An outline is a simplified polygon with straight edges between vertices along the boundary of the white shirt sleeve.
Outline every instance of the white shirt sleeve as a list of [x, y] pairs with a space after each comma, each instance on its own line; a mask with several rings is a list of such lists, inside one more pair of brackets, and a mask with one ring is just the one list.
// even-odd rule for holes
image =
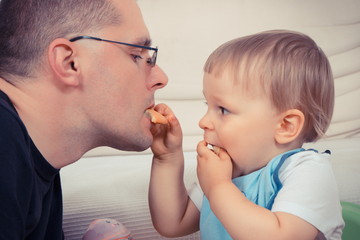
[[272, 209], [273, 212], [286, 212], [297, 216], [312, 224], [321, 232], [317, 239], [341, 239], [342, 230], [344, 225], [337, 186], [330, 162], [330, 158], [328, 154], [321, 154], [311, 151], [306, 151], [294, 155], [288, 158], [280, 170], [279, 177], [283, 185], [275, 199]]
[[203, 196], [204, 195], [202, 190], [198, 182], [194, 182], [188, 191], [188, 194], [190, 198], [195, 205], [198, 209], [200, 211], [202, 206]]

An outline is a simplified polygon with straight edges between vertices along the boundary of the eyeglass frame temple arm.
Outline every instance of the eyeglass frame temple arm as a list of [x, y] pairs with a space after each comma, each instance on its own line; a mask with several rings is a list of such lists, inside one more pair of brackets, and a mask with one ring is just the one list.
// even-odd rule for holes
[[158, 50], [157, 46], [156, 48], [145, 46], [143, 46], [132, 44], [121, 42], [114, 41], [110, 40], [107, 40], [95, 37], [85, 36], [78, 36], [73, 38], [72, 38], [68, 41], [73, 42], [82, 39], [90, 39], [94, 40], [103, 41], [107, 42], [120, 44], [129, 46], [134, 47], [138, 47], [143, 48], [148, 50], [152, 50], [157, 52]]

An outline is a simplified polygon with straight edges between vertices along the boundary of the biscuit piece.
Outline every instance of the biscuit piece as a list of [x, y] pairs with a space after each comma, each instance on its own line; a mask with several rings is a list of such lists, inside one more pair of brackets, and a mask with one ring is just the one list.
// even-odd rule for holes
[[215, 154], [219, 155], [220, 151], [220, 147], [214, 146], [213, 145], [213, 150]]
[[146, 112], [150, 117], [152, 123], [159, 124], [168, 124], [168, 120], [161, 114], [153, 109], [147, 109]]
[[207, 147], [211, 150], [217, 155], [219, 155], [220, 151], [220, 147], [210, 144], [207, 144]]

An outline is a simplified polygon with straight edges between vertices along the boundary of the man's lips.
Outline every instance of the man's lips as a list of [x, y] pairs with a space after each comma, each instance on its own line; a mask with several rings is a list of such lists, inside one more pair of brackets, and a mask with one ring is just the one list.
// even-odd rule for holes
[[143, 111], [146, 112], [146, 110], [151, 109], [152, 109], [156, 106], [154, 105], [156, 104], [152, 103]]

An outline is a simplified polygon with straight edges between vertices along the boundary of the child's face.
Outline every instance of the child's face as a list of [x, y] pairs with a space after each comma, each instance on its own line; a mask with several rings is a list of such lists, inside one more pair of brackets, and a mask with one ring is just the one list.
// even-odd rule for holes
[[276, 155], [275, 129], [279, 121], [279, 116], [273, 108], [268, 98], [262, 94], [253, 95], [250, 93], [245, 94], [240, 84], [236, 84], [224, 74], [220, 77], [215, 77], [215, 75], [205, 73], [203, 84], [203, 91], [208, 107], [207, 112], [204, 117], [200, 120], [199, 125], [204, 131], [204, 139], [207, 143], [221, 147], [226, 150], [232, 159], [233, 163], [233, 178], [250, 173], [264, 166]]

